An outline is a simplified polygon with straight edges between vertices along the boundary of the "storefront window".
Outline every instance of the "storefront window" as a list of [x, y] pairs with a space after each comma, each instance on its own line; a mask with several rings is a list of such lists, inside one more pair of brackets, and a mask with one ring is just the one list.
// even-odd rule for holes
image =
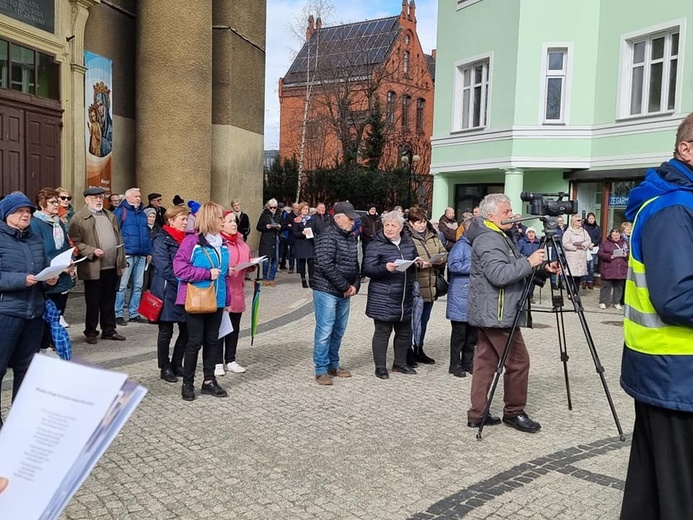
[[620, 224], [626, 221], [625, 212], [628, 201], [630, 191], [638, 185], [642, 181], [636, 180], [630, 181], [616, 181], [612, 182], [609, 197], [609, 204], [608, 225], [609, 229], [614, 228], [619, 228]]
[[38, 77], [38, 90], [37, 95], [43, 97], [55, 100], [60, 100], [59, 87], [59, 65], [55, 62], [54, 57], [41, 53], [37, 53], [39, 58]]
[[0, 88], [7, 88], [8, 78], [8, 42], [0, 40]]
[[603, 190], [603, 182], [592, 182], [590, 183], [579, 183], [577, 186], [577, 193], [578, 209], [581, 215], [586, 215], [591, 212], [595, 214], [597, 223], [601, 222]]
[[31, 49], [14, 44], [11, 44], [11, 77], [10, 79], [11, 89], [29, 94], [35, 94], [35, 51]]

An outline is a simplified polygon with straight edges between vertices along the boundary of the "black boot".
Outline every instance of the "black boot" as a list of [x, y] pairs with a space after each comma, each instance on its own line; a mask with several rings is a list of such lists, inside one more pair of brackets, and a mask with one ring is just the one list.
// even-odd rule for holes
[[416, 368], [418, 365], [416, 358], [415, 352], [413, 346], [411, 346], [407, 349], [406, 360], [406, 364], [414, 368]]
[[427, 356], [423, 350], [423, 346], [421, 346], [415, 345], [414, 349], [415, 347], [416, 358], [419, 363], [426, 364], [435, 364], [435, 360]]

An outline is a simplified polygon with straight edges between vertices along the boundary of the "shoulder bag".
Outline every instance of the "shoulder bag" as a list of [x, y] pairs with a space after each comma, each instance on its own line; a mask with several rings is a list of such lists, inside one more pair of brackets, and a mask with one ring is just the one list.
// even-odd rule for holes
[[[213, 279], [209, 286], [205, 288], [198, 287], [189, 282], [187, 284], [187, 288], [185, 304], [185, 312], [192, 314], [197, 314], [214, 313], [217, 309], [217, 302], [215, 286], [215, 282]], [[205, 246], [201, 246], [204, 253], [207, 257], [213, 268], [215, 266], [206, 250]]]

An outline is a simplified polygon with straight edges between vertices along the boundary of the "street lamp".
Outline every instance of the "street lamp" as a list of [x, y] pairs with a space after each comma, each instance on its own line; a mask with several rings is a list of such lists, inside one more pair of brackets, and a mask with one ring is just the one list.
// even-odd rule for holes
[[412, 179], [414, 166], [422, 159], [418, 154], [414, 154], [410, 145], [405, 145], [402, 151], [401, 160], [403, 166], [407, 168], [407, 207], [411, 207], [412, 203]]

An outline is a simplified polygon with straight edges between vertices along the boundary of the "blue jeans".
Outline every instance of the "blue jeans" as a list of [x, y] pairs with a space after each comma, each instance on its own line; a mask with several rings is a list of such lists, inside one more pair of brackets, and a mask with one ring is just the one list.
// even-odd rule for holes
[[263, 261], [262, 267], [263, 271], [263, 279], [271, 281], [275, 279], [277, 270], [277, 262], [276, 258], [268, 258]]
[[[427, 325], [430, 319], [431, 314], [433, 305], [434, 302], [423, 302], [423, 306], [422, 313], [420, 319], [420, 338], [414, 338], [412, 333], [412, 344], [414, 345], [423, 346], [426, 333], [427, 329]], [[412, 331], [414, 328], [412, 325]]]
[[590, 261], [587, 262], [587, 268], [588, 272], [586, 281], [588, 282], [586, 283], [593, 283], [594, 281], [594, 273], [596, 260], [595, 255], [592, 255]]
[[124, 318], [125, 295], [129, 281], [131, 286], [131, 293], [129, 303], [129, 320], [138, 316], [138, 309], [141, 297], [146, 257], [142, 256], [134, 256], [126, 255], [126, 267], [120, 281], [120, 285], [116, 296], [115, 311], [116, 318]]
[[313, 290], [314, 311], [316, 323], [314, 339], [314, 351], [313, 356], [316, 376], [324, 374], [330, 369], [339, 367], [339, 352], [341, 341], [347, 326], [350, 308], [350, 299], [332, 295], [322, 291]]

